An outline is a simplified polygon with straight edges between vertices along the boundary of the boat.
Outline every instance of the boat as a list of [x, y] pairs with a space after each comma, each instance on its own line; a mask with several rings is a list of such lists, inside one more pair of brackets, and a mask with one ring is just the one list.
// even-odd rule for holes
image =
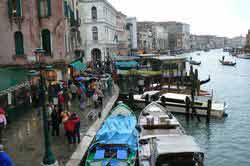
[[242, 54], [236, 55], [238, 58], [243, 59], [250, 59], [250, 53], [246, 54]]
[[[173, 113], [178, 113], [185, 114], [187, 113], [185, 109], [186, 105], [186, 98], [188, 97], [190, 100], [191, 102], [191, 96], [186, 94], [170, 93], [166, 93], [162, 94], [157, 102], [160, 103], [161, 103], [162, 99], [163, 96], [165, 99], [168, 110]], [[201, 108], [205, 108], [207, 107], [207, 103], [209, 99], [212, 100], [212, 96], [206, 95], [202, 96], [195, 96], [194, 99], [194, 106], [197, 107], [196, 112], [197, 115], [202, 116], [207, 116], [207, 110]], [[220, 118], [227, 116], [226, 109], [226, 104], [224, 103], [220, 103], [212, 101], [211, 112], [211, 117]], [[191, 114], [192, 112], [193, 111], [188, 112]]]
[[200, 56], [202, 54], [198, 53], [196, 55]]
[[204, 154], [194, 140], [192, 136], [186, 135], [184, 130], [181, 125], [178, 121], [166, 108], [155, 102], [153, 102], [143, 109], [139, 117], [139, 125], [141, 128], [139, 143], [139, 149], [138, 153], [139, 163], [140, 166], [159, 166], [166, 165], [170, 166], [181, 165], [189, 166], [190, 165], [194, 166], [196, 165], [203, 166]]
[[86, 166], [106, 166], [121, 165], [132, 166], [136, 165], [137, 159], [138, 138], [139, 136], [137, 129], [136, 130], [137, 121], [136, 117], [132, 111], [126, 104], [120, 103], [112, 110], [109, 116], [104, 123], [97, 133], [93, 142], [89, 148], [88, 151], [85, 163]]
[[190, 60], [189, 63], [192, 65], [200, 65], [201, 63], [201, 61]]
[[228, 61], [219, 60], [219, 61], [222, 65], [229, 66], [235, 66], [236, 64], [236, 62]]

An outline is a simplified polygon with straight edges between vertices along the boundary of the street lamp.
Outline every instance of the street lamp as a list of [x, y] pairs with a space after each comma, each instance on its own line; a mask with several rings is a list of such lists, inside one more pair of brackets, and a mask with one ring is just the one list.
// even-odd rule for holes
[[40, 164], [43, 166], [58, 166], [58, 162], [57, 162], [55, 157], [51, 149], [51, 145], [49, 136], [48, 127], [48, 121], [46, 104], [47, 102], [47, 96], [46, 91], [44, 86], [45, 84], [45, 79], [43, 78], [42, 71], [42, 67], [40, 61], [40, 56], [44, 55], [45, 51], [41, 48], [36, 48], [34, 52], [36, 56], [36, 61], [38, 64], [39, 70], [40, 84], [39, 89], [40, 87], [40, 92], [39, 97], [43, 104], [43, 124], [44, 136], [45, 152], [42, 163]]

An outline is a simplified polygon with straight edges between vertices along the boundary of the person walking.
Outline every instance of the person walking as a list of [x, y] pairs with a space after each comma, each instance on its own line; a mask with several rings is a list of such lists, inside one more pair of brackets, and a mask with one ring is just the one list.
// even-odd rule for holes
[[59, 109], [63, 111], [64, 110], [65, 100], [63, 93], [63, 91], [60, 91], [58, 94], [59, 108]]
[[2, 143], [3, 135], [3, 131], [5, 127], [6, 129], [7, 122], [6, 115], [5, 117], [5, 112], [3, 108], [0, 108], [0, 144]]
[[73, 122], [75, 127], [73, 141], [74, 145], [76, 142], [76, 138], [79, 145], [80, 141], [80, 117], [76, 115], [78, 114], [74, 113], [71, 115], [71, 118]]
[[14, 166], [13, 160], [11, 158], [4, 150], [4, 148], [2, 144], [0, 144], [0, 166]]
[[55, 106], [51, 114], [51, 118], [52, 132], [52, 136], [55, 136], [56, 133], [56, 136], [59, 136], [59, 132], [60, 118], [58, 110], [56, 106]]
[[77, 88], [75, 84], [73, 82], [70, 86], [70, 90], [72, 95], [72, 100], [74, 101], [76, 97], [77, 93]]
[[68, 142], [68, 144], [72, 144], [72, 143], [75, 138], [74, 131], [75, 133], [75, 124], [72, 119], [73, 118], [70, 118], [64, 122], [64, 130], [65, 130]]

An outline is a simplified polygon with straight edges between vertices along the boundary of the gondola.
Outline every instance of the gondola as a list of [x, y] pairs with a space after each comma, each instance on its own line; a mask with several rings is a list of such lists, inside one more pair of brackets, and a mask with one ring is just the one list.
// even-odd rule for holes
[[219, 60], [219, 61], [222, 65], [229, 66], [235, 66], [236, 64], [236, 62], [228, 61]]

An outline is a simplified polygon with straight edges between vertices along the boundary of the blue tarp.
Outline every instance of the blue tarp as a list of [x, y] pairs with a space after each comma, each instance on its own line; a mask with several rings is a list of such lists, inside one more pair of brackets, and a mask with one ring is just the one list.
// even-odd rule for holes
[[126, 116], [120, 115], [116, 116], [109, 116], [103, 125], [101, 129], [97, 132], [96, 137], [96, 143], [107, 144], [127, 144], [132, 151], [136, 151], [137, 149], [138, 132], [135, 127], [137, 123], [136, 117], [133, 115]]
[[119, 61], [115, 63], [115, 64], [118, 69], [123, 68], [134, 68], [138, 67], [138, 62], [134, 61]]

